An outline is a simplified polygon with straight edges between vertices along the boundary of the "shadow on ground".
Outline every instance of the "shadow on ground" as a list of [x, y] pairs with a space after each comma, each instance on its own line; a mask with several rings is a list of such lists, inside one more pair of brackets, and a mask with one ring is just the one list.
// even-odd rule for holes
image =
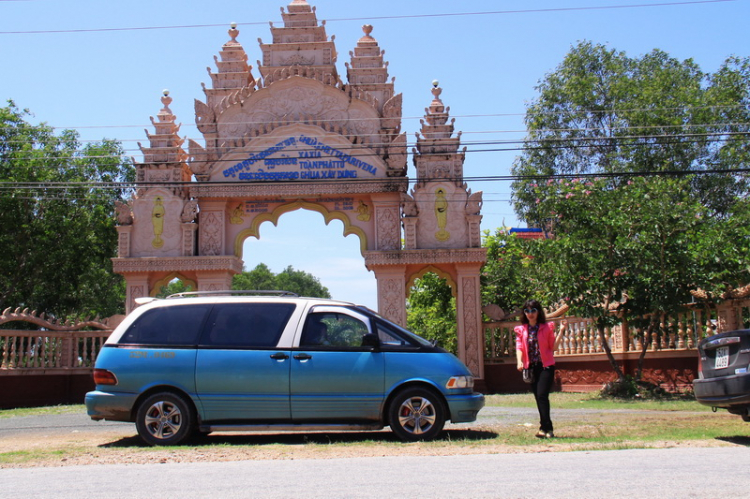
[[748, 447], [750, 447], [750, 436], [729, 436], [727, 437], [717, 437], [717, 441], [718, 440], [733, 444]]
[[[391, 432], [386, 430], [375, 432], [325, 432], [303, 433], [220, 433], [198, 436], [191, 439], [185, 444], [194, 447], [222, 445], [250, 445], [257, 446], [283, 444], [290, 445], [321, 444], [349, 444], [367, 442], [397, 443], [401, 441]], [[494, 439], [498, 437], [498, 433], [486, 430], [462, 429], [444, 430], [435, 441], [477, 441]], [[99, 445], [99, 447], [106, 448], [151, 447], [137, 436], [123, 437], [117, 440]]]

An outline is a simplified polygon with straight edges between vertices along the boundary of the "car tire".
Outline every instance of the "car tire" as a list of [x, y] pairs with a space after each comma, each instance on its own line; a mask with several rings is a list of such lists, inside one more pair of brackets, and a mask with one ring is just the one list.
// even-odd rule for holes
[[416, 387], [402, 390], [394, 396], [389, 407], [389, 421], [391, 429], [400, 440], [407, 442], [432, 440], [442, 431], [446, 418], [446, 411], [441, 398], [436, 392], [423, 388]]
[[147, 443], [151, 445], [177, 445], [183, 442], [194, 433], [195, 419], [192, 405], [180, 395], [168, 392], [162, 392], [150, 396], [143, 400], [138, 409], [136, 419], [136, 425], [139, 436]]

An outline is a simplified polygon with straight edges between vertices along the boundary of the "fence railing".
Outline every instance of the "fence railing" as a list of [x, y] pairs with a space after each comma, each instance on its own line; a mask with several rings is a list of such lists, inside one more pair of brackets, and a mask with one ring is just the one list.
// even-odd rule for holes
[[0, 325], [12, 322], [23, 322], [37, 326], [39, 329], [32, 330], [0, 329], [0, 375], [41, 374], [88, 372], [93, 368], [98, 353], [120, 318], [112, 318], [102, 321], [98, 320], [75, 323], [61, 323], [44, 317], [33, 312], [6, 309], [0, 317]]
[[[649, 351], [679, 351], [694, 350], [701, 338], [720, 332], [720, 323], [717, 310], [702, 310], [696, 309], [684, 312], [674, 317], [663, 317], [660, 321], [660, 327], [655, 330], [650, 338]], [[560, 321], [567, 320], [567, 328], [555, 353], [558, 356], [593, 355], [605, 353], [604, 344], [592, 318], [564, 317], [551, 319], [558, 331]], [[509, 358], [515, 359], [515, 337], [514, 328], [522, 323], [519, 321], [484, 322], [485, 340], [485, 361], [489, 363], [500, 361], [507, 362]], [[625, 323], [612, 327], [605, 328], [604, 340], [613, 353], [640, 352], [645, 339], [643, 329], [629, 326]]]
[[0, 376], [6, 370], [33, 369], [38, 370], [92, 368], [99, 351], [109, 335], [112, 331], [75, 331], [69, 332], [0, 330], [0, 344], [1, 348], [0, 367]]

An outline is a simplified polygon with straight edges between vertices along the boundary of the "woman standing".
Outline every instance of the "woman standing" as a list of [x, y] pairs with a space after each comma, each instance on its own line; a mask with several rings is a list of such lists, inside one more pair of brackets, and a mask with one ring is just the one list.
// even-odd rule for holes
[[555, 365], [554, 353], [563, 335], [566, 326], [564, 321], [556, 338], [554, 327], [554, 323], [548, 322], [540, 303], [536, 300], [528, 300], [523, 307], [522, 325], [515, 328], [516, 338], [517, 370], [529, 369], [533, 375], [533, 381], [531, 385], [540, 417], [540, 428], [536, 435], [540, 438], [554, 438], [553, 425], [550, 415], [549, 395], [554, 381]]

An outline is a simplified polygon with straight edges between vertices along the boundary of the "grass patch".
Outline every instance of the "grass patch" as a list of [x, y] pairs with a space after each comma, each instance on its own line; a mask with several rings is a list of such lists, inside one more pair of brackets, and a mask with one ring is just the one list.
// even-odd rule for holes
[[84, 405], [80, 404], [74, 405], [62, 405], [31, 408], [21, 408], [4, 410], [0, 410], [0, 419], [24, 416], [51, 415], [74, 413], [85, 413], [86, 410]]
[[[673, 398], [657, 399], [621, 399], [603, 398], [599, 396], [598, 392], [582, 393], [560, 392], [554, 392], [550, 394], [551, 408], [572, 409], [633, 410], [711, 412], [710, 408], [688, 398], [677, 396]], [[486, 407], [532, 408], [536, 407], [532, 393], [523, 393], [521, 394], [499, 394], [486, 396]]]
[[[459, 455], [484, 453], [588, 451], [662, 447], [736, 445], [750, 447], [749, 425], [736, 416], [721, 411], [711, 415], [710, 409], [690, 400], [634, 400], [602, 399], [595, 393], [551, 393], [552, 413], [557, 439], [535, 439], [537, 417], [534, 410], [514, 412], [513, 408], [536, 409], [532, 394], [490, 395], [486, 397], [488, 407], [501, 408], [472, 424], [450, 426], [443, 436], [435, 441], [403, 444], [388, 430], [374, 432], [258, 433], [218, 433], [202, 437], [178, 447], [149, 447], [135, 435], [135, 429], [104, 434], [85, 431], [46, 436], [42, 440], [31, 434], [26, 438], [14, 437], [0, 454], [0, 467], [19, 467], [126, 463], [130, 464], [176, 462], [287, 459], [314, 459], [396, 455]], [[83, 405], [0, 411], [0, 417], [9, 417], [86, 411]]]

